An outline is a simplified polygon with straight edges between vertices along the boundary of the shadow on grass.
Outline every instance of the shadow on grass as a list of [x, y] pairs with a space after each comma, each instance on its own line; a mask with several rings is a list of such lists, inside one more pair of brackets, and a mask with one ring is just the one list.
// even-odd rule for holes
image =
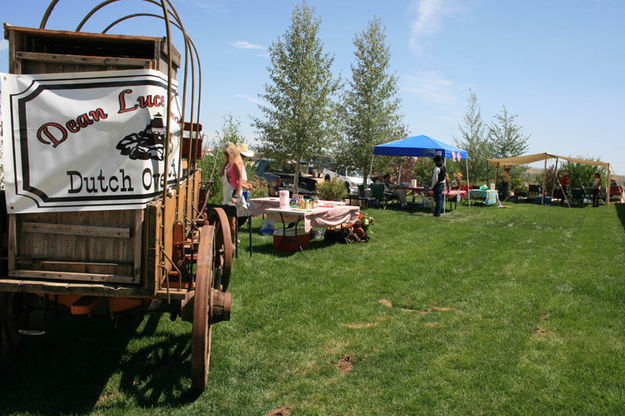
[[[386, 207], [387, 212], [388, 211], [405, 212], [413, 214], [429, 215], [433, 215], [433, 205], [429, 205], [418, 202], [408, 202], [406, 206], [402, 207], [399, 203], [388, 204]], [[463, 205], [460, 203], [452, 203], [452, 205], [448, 201], [445, 205], [445, 211], [441, 210], [441, 213], [449, 213], [453, 212]]]
[[[299, 249], [295, 251], [291, 251], [275, 250], [273, 247], [273, 242], [270, 238], [265, 242], [256, 242], [253, 246], [253, 254], [264, 254], [273, 255], [277, 257], [290, 257], [301, 252]], [[326, 248], [332, 244], [329, 243], [322, 239], [320, 240], [311, 240], [309, 248], [304, 249], [304, 253], [312, 251]], [[246, 244], [244, 250], [245, 255], [249, 255], [248, 248]]]
[[156, 343], [152, 343], [131, 354], [129, 358], [121, 363], [120, 369], [122, 374], [120, 385], [120, 390], [135, 399], [140, 406], [148, 408], [159, 406], [179, 406], [194, 400], [202, 393], [189, 389], [191, 345], [189, 333], [184, 335], [169, 336], [167, 340]]
[[625, 230], [625, 203], [615, 203], [617, 214]]
[[[264, 254], [273, 255], [277, 257], [290, 257], [301, 252], [299, 249], [295, 251], [289, 251], [275, 250], [273, 247], [273, 239], [271, 235], [263, 234], [259, 239], [260, 231], [260, 227], [252, 227], [253, 239], [253, 254]], [[249, 251], [248, 230], [246, 225], [246, 227], [243, 234], [239, 229], [239, 238], [241, 242], [239, 245], [239, 255], [249, 256]], [[315, 250], [324, 249], [333, 244], [334, 243], [329, 243], [323, 239], [312, 239], [310, 242], [310, 247], [305, 249], [304, 252], [314, 251]], [[240, 237], [244, 235], [245, 241]]]
[[[145, 316], [137, 313], [120, 315], [116, 329], [108, 317], [79, 317], [62, 314], [48, 318], [47, 334], [35, 337], [27, 337], [13, 361], [5, 368], [0, 370], [0, 400], [3, 414], [20, 413], [35, 413], [45, 415], [66, 413], [75, 414], [113, 407], [120, 401], [135, 400], [140, 406], [178, 405], [190, 402], [198, 396], [189, 390], [187, 386], [181, 386], [184, 379], [190, 385], [190, 335], [169, 336], [163, 342], [152, 339], [161, 314], [150, 314], [141, 332], [136, 332]], [[115, 373], [121, 373], [120, 389], [127, 397], [116, 400], [116, 386], [111, 389], [111, 395], [107, 395], [106, 387]], [[128, 351], [128, 343], [137, 337], [145, 346], [136, 351]]]

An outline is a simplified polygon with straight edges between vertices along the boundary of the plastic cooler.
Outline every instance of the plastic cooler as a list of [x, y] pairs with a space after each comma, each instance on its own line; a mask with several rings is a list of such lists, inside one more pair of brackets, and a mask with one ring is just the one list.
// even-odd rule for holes
[[273, 235], [273, 248], [276, 250], [292, 252], [299, 250], [299, 245], [301, 245], [302, 249], [306, 249], [310, 247], [311, 235], [300, 229], [297, 230], [297, 238], [295, 235], [295, 228], [287, 228], [283, 236], [283, 229], [277, 229]]

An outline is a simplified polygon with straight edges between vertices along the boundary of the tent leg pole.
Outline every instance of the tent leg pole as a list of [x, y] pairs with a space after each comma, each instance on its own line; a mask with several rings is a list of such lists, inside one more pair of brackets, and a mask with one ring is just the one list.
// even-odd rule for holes
[[468, 201], [469, 207], [471, 206], [470, 193], [470, 181], [469, 176], [468, 161], [468, 157], [465, 161], [466, 170], [467, 180], [467, 189]]
[[[374, 160], [375, 155], [373, 153], [372, 156], [370, 167], [368, 178], [371, 178], [372, 171]], [[366, 183], [362, 185], [364, 190], [366, 187]]]
[[547, 163], [547, 159], [545, 159], [544, 164], [543, 186], [542, 192], [541, 203], [543, 205], [544, 205], [545, 199], [545, 193], [546, 181]]
[[610, 166], [608, 163], [606, 182], [606, 206], [609, 206], [610, 204]]
[[[444, 180], [445, 186], [444, 184], [443, 193], [442, 203], [443, 205], [443, 214], [447, 211], [445, 210], [446, 204], [446, 193], [447, 181], [445, 176]], [[446, 159], [447, 158], [443, 157], [443, 161], [446, 171]]]
[[[556, 181], [556, 183], [559, 183], [558, 176], [558, 164], [559, 160], [557, 157], [556, 160], [554, 173], [554, 177]], [[556, 186], [555, 184], [551, 191], [551, 197], [553, 201], [554, 192], [556, 188], [557, 184]]]

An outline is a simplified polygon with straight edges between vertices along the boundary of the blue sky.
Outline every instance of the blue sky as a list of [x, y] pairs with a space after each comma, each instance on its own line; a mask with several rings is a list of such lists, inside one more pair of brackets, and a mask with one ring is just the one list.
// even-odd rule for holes
[[[545, 152], [568, 156], [597, 157], [612, 164], [617, 174], [625, 174], [625, 0], [309, 0], [309, 4], [321, 20], [321, 37], [326, 51], [335, 56], [333, 71], [347, 79], [353, 59], [353, 38], [373, 16], [379, 17], [386, 27], [387, 41], [391, 49], [391, 70], [398, 78], [403, 113], [411, 134], [425, 134], [450, 143], [460, 137], [458, 125], [464, 115], [469, 89], [475, 92], [486, 122], [505, 105], [530, 137], [529, 152]], [[250, 125], [252, 117], [258, 115], [259, 95], [268, 79], [266, 48], [285, 32], [290, 23], [292, 9], [299, 2], [292, 0], [173, 0], [188, 32], [199, 49], [203, 74], [202, 120], [206, 134], [218, 130], [226, 114], [231, 113], [240, 120], [249, 142], [254, 143], [255, 132]], [[37, 27], [49, 1], [45, 0], [0, 3], [0, 20], [16, 26]], [[49, 29], [72, 30], [98, 1], [60, 0], [48, 23]], [[156, 7], [136, 0], [122, 0], [97, 13], [84, 30], [98, 31], [120, 16], [137, 12], [157, 12]], [[164, 30], [161, 23], [153, 19], [141, 18], [119, 25], [114, 33], [161, 36]], [[7, 43], [0, 43], [0, 72], [8, 71]]]

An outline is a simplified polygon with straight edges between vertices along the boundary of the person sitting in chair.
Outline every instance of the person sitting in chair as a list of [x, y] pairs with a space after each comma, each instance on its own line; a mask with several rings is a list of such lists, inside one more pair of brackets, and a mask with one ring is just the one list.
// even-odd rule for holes
[[406, 196], [406, 191], [403, 189], [398, 189], [396, 185], [391, 182], [390, 174], [385, 174], [375, 178], [373, 183], [380, 183], [384, 184], [384, 193], [391, 199], [395, 199], [399, 200], [402, 208], [407, 207]]

